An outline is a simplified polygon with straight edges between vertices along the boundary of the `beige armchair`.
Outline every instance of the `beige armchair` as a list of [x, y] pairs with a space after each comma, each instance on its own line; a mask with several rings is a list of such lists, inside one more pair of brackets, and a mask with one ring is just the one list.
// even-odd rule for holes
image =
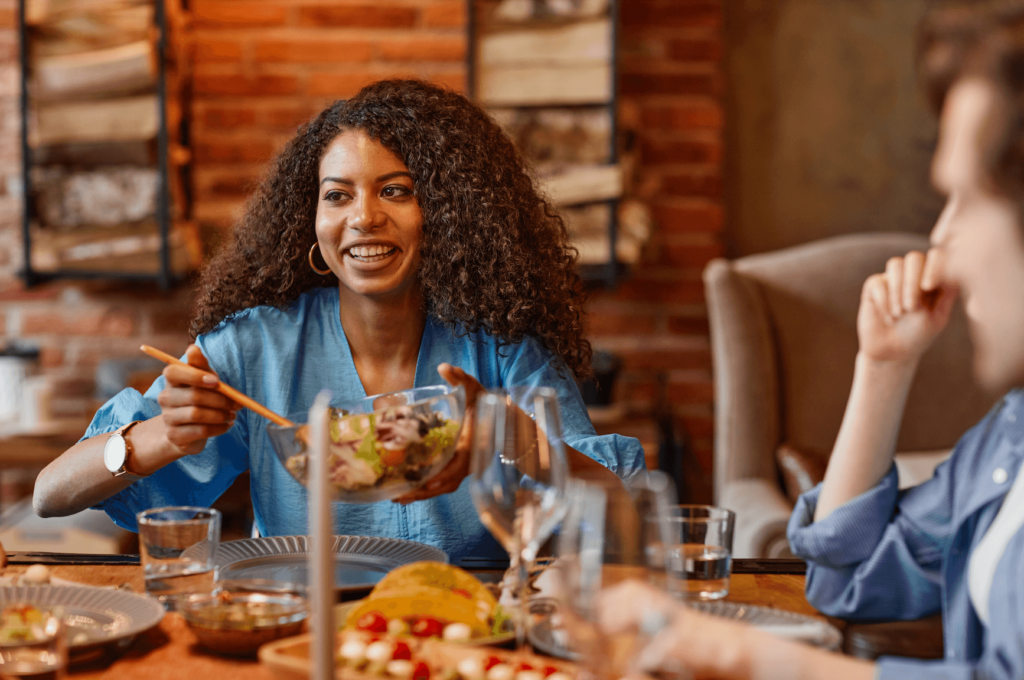
[[[715, 439], [714, 488], [716, 503], [737, 512], [734, 546], [735, 557], [782, 557], [790, 554], [784, 532], [792, 506], [781, 490], [775, 458], [776, 449], [785, 442], [800, 450], [828, 457], [838, 431], [851, 385], [857, 348], [856, 317], [862, 284], [869, 275], [883, 271], [888, 258], [929, 247], [926, 237], [912, 234], [880, 233], [843, 236], [733, 261], [713, 260], [704, 271], [711, 334], [715, 388]], [[930, 471], [966, 430], [981, 418], [996, 399], [976, 387], [971, 370], [971, 350], [965, 320], [958, 306], [948, 328], [923, 359], [909, 398], [897, 445], [900, 458]]]

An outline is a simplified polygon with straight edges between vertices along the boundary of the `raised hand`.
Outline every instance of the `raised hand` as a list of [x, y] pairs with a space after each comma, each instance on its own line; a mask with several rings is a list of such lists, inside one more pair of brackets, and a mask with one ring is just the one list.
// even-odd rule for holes
[[916, 362], [946, 325], [957, 293], [954, 288], [934, 283], [937, 253], [933, 250], [926, 256], [919, 252], [912, 252], [903, 257], [892, 257], [887, 263], [885, 273], [870, 276], [863, 286], [857, 323], [861, 354], [874, 361], [910, 363]]
[[395, 502], [405, 504], [453, 492], [458, 488], [462, 481], [469, 473], [477, 398], [484, 388], [477, 380], [462, 369], [443, 362], [438, 367], [438, 372], [444, 380], [453, 386], [463, 385], [466, 393], [466, 409], [462, 427], [452, 460], [435, 476], [419, 488], [396, 499]]
[[158, 396], [167, 445], [177, 457], [199, 453], [204, 448], [207, 439], [227, 432], [235, 422], [236, 413], [242, 406], [215, 390], [219, 380], [212, 376], [208, 361], [196, 345], [190, 344], [186, 351], [187, 366], [169, 365], [164, 368], [163, 375], [166, 380], [166, 387]]

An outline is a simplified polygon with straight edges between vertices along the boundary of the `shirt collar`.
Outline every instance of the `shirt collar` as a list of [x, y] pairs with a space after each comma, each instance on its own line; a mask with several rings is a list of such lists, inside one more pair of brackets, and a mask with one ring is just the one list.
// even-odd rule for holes
[[1005, 395], [1004, 402], [999, 414], [999, 426], [1014, 445], [1020, 445], [1024, 440], [1024, 389], [1015, 389]]

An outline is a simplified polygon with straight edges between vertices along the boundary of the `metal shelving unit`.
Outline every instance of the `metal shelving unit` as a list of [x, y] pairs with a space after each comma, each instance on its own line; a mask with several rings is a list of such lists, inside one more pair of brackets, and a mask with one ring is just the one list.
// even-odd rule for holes
[[[619, 162], [617, 104], [618, 100], [618, 44], [619, 0], [609, 0], [607, 16], [610, 22], [610, 96], [607, 102], [589, 102], [582, 104], [568, 104], [560, 103], [515, 105], [510, 107], [519, 110], [558, 108], [563, 109], [581, 109], [602, 106], [607, 107], [611, 123], [609, 141], [608, 165], [614, 165]], [[608, 262], [578, 265], [580, 276], [586, 282], [613, 288], [626, 271], [626, 265], [617, 261], [616, 254], [619, 198], [592, 202], [588, 204], [602, 203], [608, 205], [608, 249], [609, 257]], [[478, 82], [480, 73], [479, 54], [480, 43], [479, 39], [480, 13], [477, 5], [490, 0], [467, 0], [467, 96], [486, 107], [486, 103], [480, 102]]]
[[157, 110], [156, 161], [158, 177], [155, 218], [160, 239], [158, 270], [152, 272], [108, 271], [62, 267], [52, 270], [41, 270], [34, 268], [32, 260], [33, 234], [32, 226], [36, 216], [32, 179], [33, 151], [29, 139], [31, 94], [30, 89], [31, 56], [30, 52], [31, 28], [26, 22], [27, 3], [32, 0], [19, 0], [18, 25], [20, 41], [20, 102], [21, 126], [23, 218], [22, 222], [23, 256], [21, 275], [28, 287], [59, 279], [94, 279], [156, 282], [162, 290], [169, 290], [181, 277], [172, 272], [170, 235], [171, 225], [168, 167], [169, 147], [167, 116], [167, 22], [164, 0], [153, 0], [153, 27], [156, 31], [156, 90]]

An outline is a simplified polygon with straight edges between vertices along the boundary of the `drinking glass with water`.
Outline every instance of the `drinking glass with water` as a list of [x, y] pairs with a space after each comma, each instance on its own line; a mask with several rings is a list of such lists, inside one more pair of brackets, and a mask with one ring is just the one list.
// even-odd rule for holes
[[714, 600], [722, 598], [728, 594], [731, 569], [731, 555], [735, 514], [727, 509], [705, 505], [680, 505], [671, 508], [668, 514], [669, 540], [665, 550], [665, 556], [671, 590], [685, 599]]
[[214, 560], [220, 538], [221, 512], [211, 508], [179, 506], [153, 509], [137, 514], [140, 545], [146, 592], [160, 600], [168, 610], [174, 610], [192, 594], [208, 594], [212, 592], [216, 578]]
[[60, 611], [45, 611], [28, 604], [12, 604], [4, 608], [0, 645], [0, 680], [63, 680], [68, 661], [66, 631]]

